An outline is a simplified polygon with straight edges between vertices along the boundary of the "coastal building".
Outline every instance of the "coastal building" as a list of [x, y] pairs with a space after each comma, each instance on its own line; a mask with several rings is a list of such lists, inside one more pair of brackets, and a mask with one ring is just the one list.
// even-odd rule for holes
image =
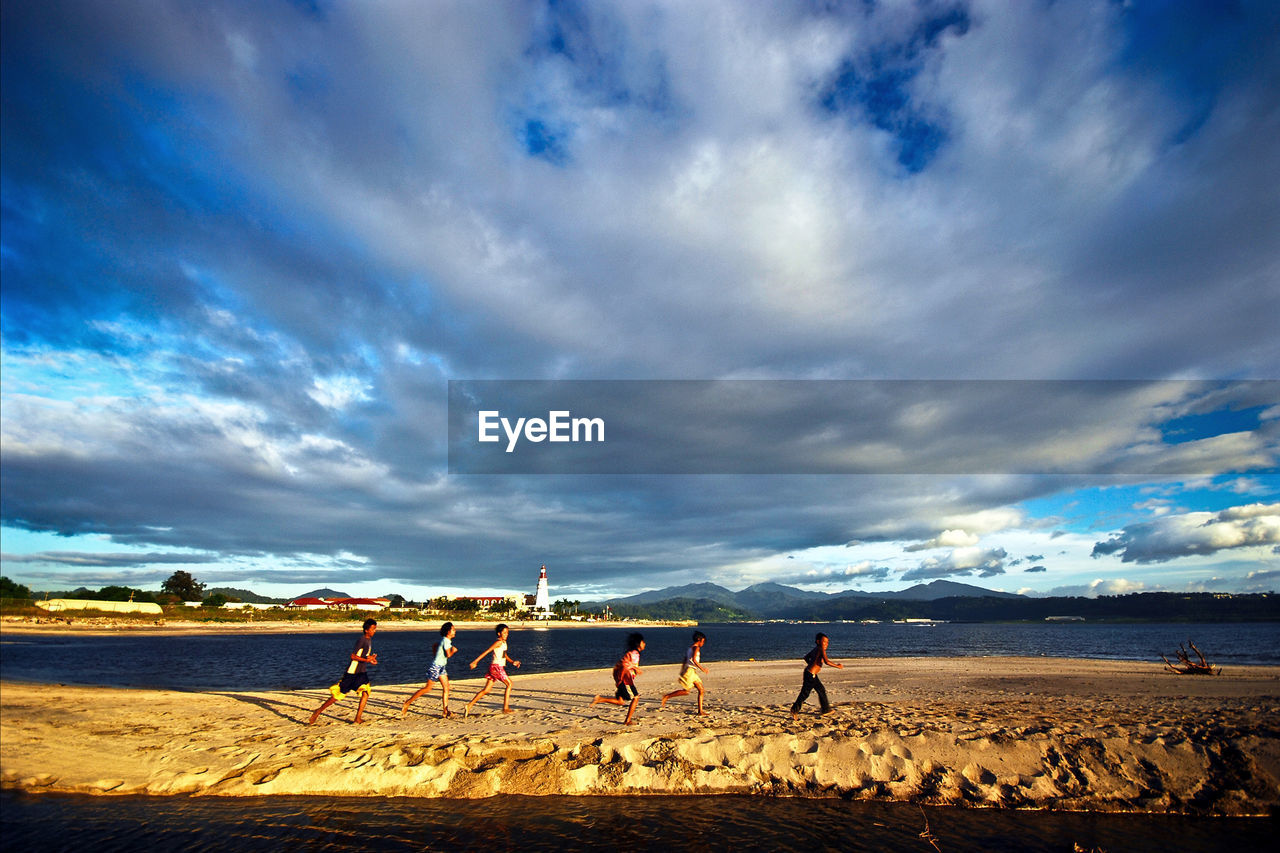
[[327, 600], [311, 597], [303, 597], [289, 602], [285, 607], [297, 609], [310, 610], [328, 609], [330, 605]]
[[385, 609], [390, 603], [388, 599], [350, 598], [344, 598], [342, 599], [329, 599], [330, 605], [333, 609], [346, 610], [364, 610], [375, 611]]
[[327, 598], [303, 597], [289, 602], [286, 607], [296, 609], [314, 610], [327, 609], [350, 610], [354, 609], [375, 611], [385, 609], [389, 606], [391, 600], [384, 598]]
[[476, 602], [478, 611], [483, 612], [513, 610], [520, 610], [520, 599], [515, 596], [456, 596], [451, 599], [457, 601], [469, 601]]

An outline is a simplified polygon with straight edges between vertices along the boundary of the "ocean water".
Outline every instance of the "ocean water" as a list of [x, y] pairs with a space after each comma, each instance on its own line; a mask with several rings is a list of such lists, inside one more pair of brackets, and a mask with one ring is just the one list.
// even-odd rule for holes
[[[1192, 639], [1215, 665], [1280, 664], [1280, 623], [1097, 624], [1093, 623], [937, 624], [733, 624], [701, 625], [708, 638], [702, 654], [703, 661], [797, 659], [811, 648], [814, 634], [820, 630], [831, 637], [829, 653], [835, 660], [861, 657], [1018, 655], [1136, 660], [1159, 663], [1162, 652], [1172, 660], [1178, 645]], [[357, 622], [348, 633], [335, 632], [182, 636], [0, 635], [0, 677], [9, 681], [187, 689], [291, 690], [320, 688], [334, 682], [349, 662], [350, 650], [360, 632]], [[642, 664], [679, 663], [693, 631], [689, 628], [556, 628], [512, 626], [508, 653], [523, 664], [514, 674], [598, 669], [608, 670], [624, 650], [628, 633], [637, 629], [647, 638]], [[406, 629], [390, 623], [373, 638], [380, 665], [370, 671], [375, 684], [413, 683], [423, 679], [439, 629]], [[494, 640], [492, 629], [459, 630], [451, 669], [457, 675]]]
[[7, 850], [74, 851], [248, 851], [443, 851], [447, 853], [523, 851], [878, 851], [943, 853], [1038, 851], [1145, 851], [1201, 853], [1268, 849], [1276, 828], [1275, 820], [961, 809], [823, 799], [769, 798], [742, 796], [670, 797], [558, 797], [499, 796], [479, 801], [396, 798], [274, 797], [249, 798], [103, 797], [5, 794], [0, 794], [0, 839]]

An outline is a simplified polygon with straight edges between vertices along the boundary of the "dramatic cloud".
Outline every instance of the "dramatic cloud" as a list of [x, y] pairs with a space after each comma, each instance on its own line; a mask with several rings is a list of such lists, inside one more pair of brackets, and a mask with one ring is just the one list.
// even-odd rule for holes
[[[182, 561], [200, 564], [200, 579], [296, 592], [323, 583], [366, 594], [451, 588], [524, 589], [545, 562], [558, 588], [586, 597], [714, 578], [754, 579], [790, 554], [840, 585], [1005, 572], [1009, 554], [1051, 553], [1037, 586], [1087, 586], [1100, 567], [1076, 541], [1119, 531], [1095, 550], [1146, 567], [1186, 554], [1203, 560], [1179, 585], [1220, 577], [1237, 586], [1277, 561], [1269, 516], [1223, 516], [1232, 501], [1272, 502], [1280, 491], [1280, 397], [1276, 383], [1239, 381], [1280, 375], [1280, 232], [1277, 4], [1255, 0], [1161, 14], [1139, 4], [702, 2], [225, 3], [12, 0], [1, 5], [0, 309], [3, 571], [11, 577], [157, 580]], [[450, 380], [609, 380], [625, 404], [630, 380], [856, 380], [901, 382], [875, 401], [817, 382], [798, 410], [783, 385], [747, 404], [709, 393], [664, 422], [661, 391], [622, 407], [645, 444], [605, 443], [610, 469], [475, 476], [449, 471]], [[683, 463], [747, 459], [765, 476], [655, 472], [632, 465], [665, 460], [660, 438]]]
[[1094, 546], [1094, 557], [1119, 554], [1123, 562], [1151, 563], [1168, 561], [1194, 555], [1209, 555], [1223, 550], [1280, 544], [1280, 503], [1274, 504], [1253, 504], [1226, 509], [1217, 513], [1195, 512], [1160, 517], [1154, 521], [1126, 526], [1122, 532]]

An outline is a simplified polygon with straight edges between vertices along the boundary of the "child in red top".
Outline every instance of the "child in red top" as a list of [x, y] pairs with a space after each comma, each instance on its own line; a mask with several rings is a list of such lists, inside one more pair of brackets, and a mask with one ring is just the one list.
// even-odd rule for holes
[[644, 637], [638, 633], [631, 633], [628, 638], [628, 650], [614, 667], [613, 674], [616, 685], [615, 695], [611, 697], [594, 696], [591, 706], [602, 703], [620, 705], [629, 703], [624, 725], [630, 725], [638, 703], [638, 692], [634, 683], [635, 677], [643, 673], [639, 666], [640, 653], [645, 647]]

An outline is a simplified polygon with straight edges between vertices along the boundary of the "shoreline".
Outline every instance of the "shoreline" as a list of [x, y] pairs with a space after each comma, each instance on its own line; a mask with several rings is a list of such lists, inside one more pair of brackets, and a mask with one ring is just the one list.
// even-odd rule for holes
[[[400, 619], [361, 611], [346, 621], [265, 619], [218, 622], [167, 619], [153, 620], [126, 620], [108, 616], [6, 617], [0, 621], [0, 634], [30, 634], [34, 635], [95, 633], [103, 635], [143, 633], [158, 636], [187, 636], [204, 634], [253, 633], [358, 632], [362, 620], [371, 616], [378, 620], [380, 632], [403, 630], [436, 630], [444, 621], [451, 621], [459, 629], [492, 629], [503, 620]], [[621, 621], [523, 620], [514, 619], [505, 621], [512, 629], [567, 628], [597, 629], [606, 628], [696, 627], [697, 622], [652, 620]]]
[[1144, 662], [1004, 657], [848, 659], [845, 668], [822, 671], [834, 710], [821, 717], [812, 698], [796, 722], [787, 711], [801, 684], [795, 661], [708, 662], [706, 717], [697, 717], [692, 696], [677, 697], [659, 710], [658, 696], [675, 688], [676, 665], [645, 666], [635, 726], [623, 727], [624, 708], [588, 705], [592, 695], [613, 693], [607, 670], [513, 675], [512, 715], [500, 714], [501, 694], [492, 691], [466, 719], [459, 712], [482, 682], [477, 676], [452, 680], [453, 719], [440, 719], [439, 685], [400, 719], [400, 706], [421, 684], [375, 684], [363, 725], [352, 725], [354, 697], [331, 707], [314, 728], [303, 725], [325, 691], [175, 691], [3, 683], [0, 687], [0, 786], [10, 791], [103, 794], [256, 796], [300, 794], [479, 798], [498, 794], [739, 794], [840, 797], [942, 805], [1220, 815], [1268, 815], [1280, 811], [1280, 667], [1236, 667], [1221, 676], [1177, 676]]

